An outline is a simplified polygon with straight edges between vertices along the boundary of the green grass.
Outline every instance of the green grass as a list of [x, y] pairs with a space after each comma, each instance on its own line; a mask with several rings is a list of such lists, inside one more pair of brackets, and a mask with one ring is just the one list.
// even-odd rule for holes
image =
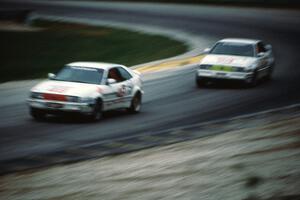
[[33, 26], [42, 28], [42, 31], [25, 32], [0, 31], [1, 57], [0, 82], [4, 82], [14, 80], [29, 79], [46, 77], [47, 72], [57, 72], [64, 64], [76, 61], [90, 61], [120, 63], [129, 66], [146, 62], [178, 55], [186, 51], [187, 47], [183, 44], [177, 41], [160, 36], [144, 34], [125, 30], [108, 28], [58, 22], [40, 21], [34, 21]]

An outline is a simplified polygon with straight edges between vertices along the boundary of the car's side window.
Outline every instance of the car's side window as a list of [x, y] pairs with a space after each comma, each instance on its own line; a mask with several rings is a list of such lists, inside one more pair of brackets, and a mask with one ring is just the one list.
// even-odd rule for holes
[[257, 53], [266, 52], [265, 45], [261, 42], [260, 41], [257, 45]]
[[116, 68], [111, 68], [108, 72], [108, 78], [114, 79], [118, 82], [120, 82], [124, 81], [124, 79], [121, 75], [118, 69]]
[[121, 67], [118, 67], [118, 70], [123, 79], [124, 80], [128, 80], [132, 78], [132, 76], [128, 71]]

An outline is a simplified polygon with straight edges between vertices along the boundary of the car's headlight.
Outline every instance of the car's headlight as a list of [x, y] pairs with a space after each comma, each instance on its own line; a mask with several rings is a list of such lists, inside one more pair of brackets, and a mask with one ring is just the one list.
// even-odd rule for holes
[[253, 70], [255, 69], [251, 68], [248, 67], [243, 70], [247, 73], [249, 73], [255, 71]]
[[257, 65], [258, 64], [253, 64], [245, 68], [245, 72], [249, 73], [254, 71], [256, 69]]
[[244, 68], [240, 67], [232, 67], [232, 71], [237, 72], [243, 72], [246, 70]]
[[31, 92], [30, 94], [30, 98], [37, 99], [44, 99], [43, 93], [35, 92]]
[[69, 102], [79, 102], [79, 99], [81, 98], [74, 96], [66, 96], [66, 100]]
[[82, 97], [78, 99], [80, 100], [79, 101], [82, 103], [86, 103], [91, 104], [95, 103], [95, 99], [90, 97]]
[[204, 64], [200, 64], [199, 67], [199, 69], [209, 69], [211, 66], [212, 65]]

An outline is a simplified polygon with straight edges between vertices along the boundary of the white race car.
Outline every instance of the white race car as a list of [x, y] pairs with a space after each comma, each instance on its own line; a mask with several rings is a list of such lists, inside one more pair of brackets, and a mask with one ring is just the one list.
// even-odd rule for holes
[[258, 80], [264, 78], [269, 79], [272, 74], [274, 66], [274, 59], [271, 45], [265, 45], [262, 41], [258, 40], [244, 39], [224, 39], [219, 41], [214, 45], [212, 49], [205, 49], [204, 52], [206, 53], [205, 57], [201, 60], [198, 68], [196, 74], [196, 83], [198, 87], [203, 86], [206, 82], [220, 79], [226, 79], [239, 80], [244, 82], [249, 86], [255, 86]]
[[118, 64], [87, 62], [75, 62], [66, 65], [57, 75], [52, 74], [48, 74], [49, 79], [37, 85], [31, 89], [30, 95], [28, 102], [30, 109], [30, 113], [34, 118], [39, 119], [43, 118], [48, 114], [73, 113], [75, 112], [86, 115], [95, 120], [101, 119], [103, 111], [125, 108], [132, 113], [136, 113], [140, 111], [141, 107], [143, 91], [140, 73]]

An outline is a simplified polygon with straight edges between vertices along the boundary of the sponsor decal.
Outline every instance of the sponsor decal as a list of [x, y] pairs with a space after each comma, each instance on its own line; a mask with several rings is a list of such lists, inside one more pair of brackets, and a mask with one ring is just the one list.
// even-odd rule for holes
[[233, 71], [233, 68], [229, 66], [215, 65], [214, 65], [210, 68], [211, 70], [222, 71], [229, 72]]
[[118, 89], [117, 94], [118, 97], [122, 97], [125, 96], [126, 92], [126, 87], [127, 86], [123, 85]]
[[218, 63], [229, 64], [231, 64], [234, 60], [234, 58], [229, 58], [231, 57], [227, 58], [229, 57], [218, 57], [217, 60]]
[[102, 92], [103, 94], [103, 92], [102, 88], [98, 87], [97, 87], [96, 91], [101, 94]]
[[97, 69], [93, 68], [81, 67], [77, 66], [73, 66], [70, 68], [74, 69], [83, 70], [89, 71], [93, 71], [97, 72]]
[[63, 93], [70, 89], [71, 87], [66, 86], [62, 86], [52, 85], [54, 86], [50, 86], [47, 90], [51, 92], [59, 93]]

